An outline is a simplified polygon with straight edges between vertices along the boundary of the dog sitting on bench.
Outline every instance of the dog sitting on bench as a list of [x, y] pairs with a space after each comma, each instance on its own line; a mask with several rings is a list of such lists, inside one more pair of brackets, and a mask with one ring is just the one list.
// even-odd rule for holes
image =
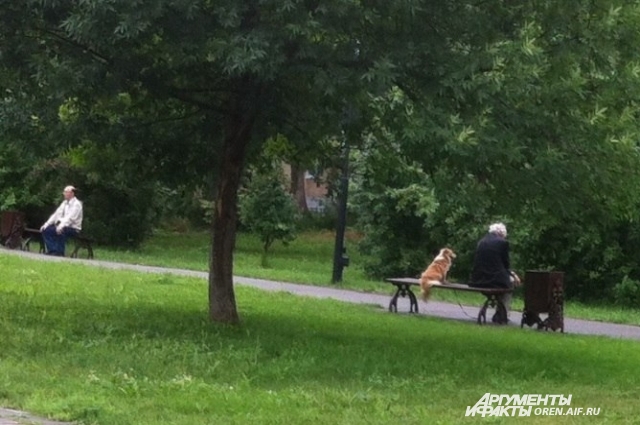
[[427, 268], [422, 274], [420, 280], [422, 299], [426, 302], [430, 296], [432, 285], [440, 285], [446, 283], [446, 277], [449, 270], [456, 255], [453, 250], [447, 248], [443, 248]]

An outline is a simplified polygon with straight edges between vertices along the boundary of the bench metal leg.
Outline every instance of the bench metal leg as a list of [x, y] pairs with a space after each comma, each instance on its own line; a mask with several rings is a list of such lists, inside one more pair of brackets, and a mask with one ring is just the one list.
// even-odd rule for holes
[[76, 243], [74, 249], [71, 254], [70, 257], [73, 258], [77, 258], [78, 252], [80, 248], [80, 245]]
[[81, 248], [85, 248], [87, 251], [87, 258], [89, 259], [93, 259], [94, 255], [92, 247], [91, 242], [83, 240], [75, 239], [74, 237], [75, 241], [75, 244], [73, 252], [71, 254], [71, 258], [78, 258], [78, 253]]
[[39, 247], [39, 253], [44, 255], [45, 251], [45, 246], [43, 241], [41, 238], [29, 237], [28, 238], [24, 240], [22, 247], [23, 252], [24, 251], [31, 251], [31, 243], [33, 242], [37, 242]]
[[486, 324], [486, 311], [489, 305], [489, 299], [487, 299], [481, 308], [478, 315], [477, 322], [479, 325]]
[[397, 289], [390, 301], [389, 308], [389, 312], [397, 312], [397, 301], [399, 296], [408, 297], [410, 302], [410, 313], [418, 313], [418, 303], [417, 299], [415, 295], [408, 285], [397, 285]]
[[400, 293], [400, 287], [398, 287], [395, 293], [391, 299], [389, 306], [389, 311], [392, 312], [397, 312], [397, 300]]
[[31, 239], [32, 238], [28, 237], [22, 241], [21, 250], [24, 251], [30, 251], [30, 249], [29, 245], [31, 241]]
[[418, 303], [417, 299], [415, 295], [412, 290], [408, 288], [408, 294], [410, 301], [410, 313], [418, 313]]
[[497, 323], [502, 324], [506, 324], [508, 319], [507, 318], [507, 311], [505, 306], [501, 299], [497, 295], [493, 294], [484, 294], [487, 298], [485, 302], [480, 310], [478, 315], [477, 322], [479, 325], [486, 324], [487, 321], [486, 316], [487, 309], [490, 307], [495, 309], [495, 314], [498, 319]]

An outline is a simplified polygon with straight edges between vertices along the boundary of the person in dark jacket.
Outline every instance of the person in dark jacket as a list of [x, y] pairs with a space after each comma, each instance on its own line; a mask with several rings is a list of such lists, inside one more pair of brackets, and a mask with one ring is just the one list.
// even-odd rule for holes
[[[481, 288], [513, 288], [515, 284], [519, 284], [519, 278], [510, 270], [509, 243], [506, 239], [507, 235], [507, 231], [506, 226], [502, 223], [495, 223], [490, 225], [489, 231], [478, 243], [475, 252], [470, 282], [470, 286]], [[502, 317], [498, 314], [494, 315], [493, 321], [502, 323], [508, 321], [508, 313], [510, 308], [512, 293], [502, 295], [501, 300], [507, 311], [507, 317]]]

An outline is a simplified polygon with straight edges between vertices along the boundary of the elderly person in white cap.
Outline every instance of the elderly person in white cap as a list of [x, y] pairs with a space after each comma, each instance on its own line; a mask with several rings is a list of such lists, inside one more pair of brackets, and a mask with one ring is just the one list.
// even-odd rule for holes
[[50, 255], [65, 256], [65, 246], [67, 238], [75, 236], [82, 230], [83, 210], [82, 202], [75, 197], [76, 188], [72, 186], [66, 186], [63, 192], [64, 200], [56, 210], [40, 228], [42, 233], [46, 248], [46, 253]]
[[[514, 285], [519, 285], [520, 281], [516, 274], [510, 270], [509, 242], [506, 240], [507, 234], [506, 226], [502, 223], [494, 223], [489, 226], [489, 231], [478, 243], [475, 252], [470, 282], [470, 286], [482, 288], [513, 288]], [[510, 308], [512, 293], [508, 293], [501, 296], [501, 301], [505, 307], [508, 316]], [[493, 322], [502, 323], [508, 323], [508, 317], [501, 317], [497, 312], [493, 318]]]

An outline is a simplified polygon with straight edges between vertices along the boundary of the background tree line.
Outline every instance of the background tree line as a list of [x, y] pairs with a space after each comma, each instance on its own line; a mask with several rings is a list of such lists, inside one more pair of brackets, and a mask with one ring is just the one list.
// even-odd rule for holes
[[53, 202], [63, 184], [72, 181], [84, 190], [88, 225], [102, 241], [136, 246], [166, 210], [197, 211], [200, 199], [208, 201], [213, 222], [210, 291], [211, 319], [230, 322], [238, 321], [231, 277], [239, 187], [248, 166], [260, 159], [266, 139], [287, 140], [281, 156], [299, 170], [317, 162], [337, 166], [336, 144], [345, 134], [353, 149], [354, 187], [351, 208], [364, 235], [363, 248], [372, 258], [366, 269], [374, 276], [416, 273], [439, 246], [450, 245], [462, 254], [455, 272], [465, 278], [475, 242], [490, 221], [501, 218], [509, 225], [514, 248], [514, 264], [518, 269], [551, 268], [565, 271], [569, 294], [595, 298], [615, 294], [631, 294], [638, 282], [638, 117], [640, 66], [635, 56], [640, 26], [638, 1], [532, 1], [510, 4], [500, 1], [429, 1], [289, 0], [164, 0], [155, 2], [34, 0], [19, 3], [3, 0], [0, 9], [0, 185], [2, 208], [38, 209]]

